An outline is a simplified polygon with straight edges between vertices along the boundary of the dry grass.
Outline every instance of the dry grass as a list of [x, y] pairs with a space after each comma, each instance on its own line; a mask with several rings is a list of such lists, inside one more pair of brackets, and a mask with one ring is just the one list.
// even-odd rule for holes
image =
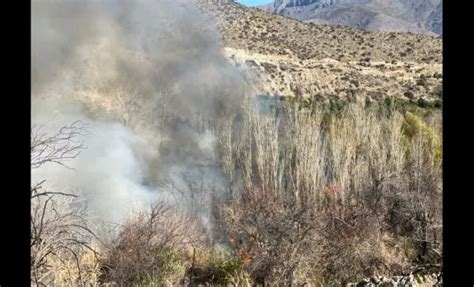
[[[441, 261], [436, 255], [441, 251], [441, 195], [440, 114], [435, 113], [424, 117], [396, 111], [382, 111], [375, 107], [366, 108], [352, 103], [340, 112], [327, 111], [323, 108], [303, 109], [288, 104], [282, 107], [278, 114], [263, 114], [248, 110], [241, 123], [233, 125], [244, 128], [224, 132], [226, 139], [221, 141], [223, 153], [231, 156], [225, 162], [227, 174], [233, 174], [233, 181], [241, 181], [243, 188], [241, 194], [222, 208], [220, 216], [223, 231], [241, 241], [254, 260], [247, 268], [256, 281], [294, 282], [296, 274], [302, 274], [299, 283], [303, 283], [311, 271], [338, 281], [343, 283], [366, 276], [406, 271], [418, 264]], [[233, 128], [227, 123], [226, 129]], [[241, 174], [240, 180], [234, 177]]]
[[[296, 102], [285, 102], [274, 110], [260, 110], [247, 98], [240, 111], [213, 123], [218, 137], [218, 157], [229, 184], [229, 197], [218, 199], [211, 196], [208, 206], [213, 209], [212, 232], [205, 230], [200, 222], [178, 208], [158, 202], [148, 210], [134, 214], [118, 230], [118, 235], [98, 249], [86, 215], [72, 205], [76, 198], [66, 193], [47, 193], [38, 184], [32, 188], [32, 254], [33, 284], [37, 286], [174, 286], [186, 283], [251, 285], [262, 284], [269, 286], [304, 284], [320, 286], [353, 282], [367, 276], [403, 273], [423, 264], [442, 264], [440, 253], [442, 246], [441, 234], [442, 166], [441, 119], [439, 112], [410, 113], [357, 104], [342, 106], [304, 106]], [[73, 152], [80, 148], [80, 144], [62, 145]]]

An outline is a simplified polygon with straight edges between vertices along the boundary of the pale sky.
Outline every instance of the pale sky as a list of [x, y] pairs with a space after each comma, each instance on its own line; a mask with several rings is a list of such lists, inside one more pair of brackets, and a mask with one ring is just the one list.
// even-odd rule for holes
[[265, 4], [272, 2], [272, 0], [236, 0], [236, 2], [238, 2], [247, 6], [253, 6]]

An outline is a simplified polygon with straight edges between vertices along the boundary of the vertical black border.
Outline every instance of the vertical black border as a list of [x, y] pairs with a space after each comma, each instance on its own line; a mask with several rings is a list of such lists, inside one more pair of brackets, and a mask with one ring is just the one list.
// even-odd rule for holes
[[2, 18], [2, 60], [2, 90], [1, 94], [2, 118], [2, 151], [2, 184], [0, 202], [1, 218], [0, 241], [0, 258], [1, 262], [0, 287], [17, 286], [30, 286], [30, 163], [30, 131], [31, 113], [30, 90], [30, 64], [31, 2], [27, 1], [11, 1], [4, 4], [4, 12]]
[[474, 202], [472, 201], [473, 185], [471, 181], [473, 177], [472, 158], [474, 147], [471, 140], [473, 128], [472, 121], [474, 114], [474, 107], [471, 102], [473, 97], [472, 92], [473, 75], [472, 70], [472, 47], [469, 42], [472, 37], [471, 25], [461, 21], [471, 22], [472, 15], [466, 15], [473, 10], [458, 5], [456, 1], [443, 0], [443, 197], [444, 201], [443, 208], [443, 278], [444, 286], [474, 286], [474, 257], [473, 253], [474, 239], [472, 233], [474, 224], [473, 219]]

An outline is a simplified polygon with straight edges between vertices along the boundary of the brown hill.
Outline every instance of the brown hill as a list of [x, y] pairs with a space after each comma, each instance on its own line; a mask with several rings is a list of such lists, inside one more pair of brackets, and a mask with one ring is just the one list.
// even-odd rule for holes
[[255, 8], [249, 8], [231, 1], [209, 1], [197, 0], [202, 10], [215, 17], [222, 38], [223, 52], [232, 64], [253, 71], [259, 83], [257, 87], [259, 93], [271, 95], [298, 96], [307, 98], [318, 97], [324, 98], [333, 97], [344, 99], [362, 98], [377, 99], [388, 97], [417, 100], [439, 101], [442, 93], [442, 41], [436, 37], [406, 33], [382, 32], [372, 32], [350, 28], [345, 28], [304, 22], [264, 12]]

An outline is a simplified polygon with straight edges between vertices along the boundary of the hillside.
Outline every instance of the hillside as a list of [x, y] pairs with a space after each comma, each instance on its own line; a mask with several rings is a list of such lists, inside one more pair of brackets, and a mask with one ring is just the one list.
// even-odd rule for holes
[[224, 52], [230, 62], [237, 66], [250, 69], [258, 79], [257, 88], [261, 94], [291, 96], [350, 99], [359, 98], [378, 99], [386, 97], [394, 97], [409, 100], [439, 101], [442, 94], [442, 40], [430, 36], [405, 33], [381, 32], [372, 32], [351, 28], [345, 28], [304, 22], [277, 15], [267, 13], [258, 9], [245, 7], [233, 2], [213, 4], [207, 1], [201, 3], [203, 9], [216, 17], [221, 34]]
[[269, 4], [259, 7], [268, 12], [286, 16], [305, 21], [353, 27], [375, 31], [405, 32], [409, 32], [433, 35], [438, 35], [442, 34], [442, 4], [441, 0], [398, 0], [394, 1], [380, 0], [277, 0]]

